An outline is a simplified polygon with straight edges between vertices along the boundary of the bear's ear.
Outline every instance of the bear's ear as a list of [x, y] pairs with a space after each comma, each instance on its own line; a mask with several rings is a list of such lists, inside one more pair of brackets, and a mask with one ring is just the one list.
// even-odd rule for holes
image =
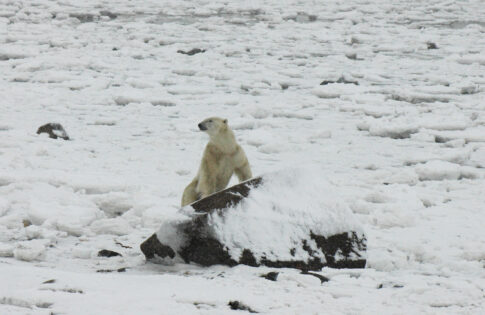
[[226, 119], [224, 119], [223, 122], [225, 124], [227, 124], [228, 120]]

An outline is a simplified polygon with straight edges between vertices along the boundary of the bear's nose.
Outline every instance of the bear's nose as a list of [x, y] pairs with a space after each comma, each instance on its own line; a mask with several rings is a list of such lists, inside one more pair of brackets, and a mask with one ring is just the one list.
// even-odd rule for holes
[[208, 129], [202, 124], [204, 123], [199, 123], [198, 125], [199, 129], [203, 131]]
[[199, 123], [198, 125], [199, 129], [202, 129], [202, 123]]

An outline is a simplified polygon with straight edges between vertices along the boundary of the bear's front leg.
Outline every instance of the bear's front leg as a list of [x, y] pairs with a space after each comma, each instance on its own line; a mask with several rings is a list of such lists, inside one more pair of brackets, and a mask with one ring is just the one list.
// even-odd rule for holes
[[244, 154], [243, 163], [240, 167], [236, 168], [235, 169], [234, 171], [240, 182], [248, 180], [248, 179], [252, 178], [252, 174], [249, 163], [246, 156]]
[[202, 163], [199, 176], [199, 180], [197, 184], [196, 191], [199, 194], [200, 198], [204, 198], [210, 195], [215, 192], [216, 192], [216, 174], [215, 170], [211, 170], [211, 169], [206, 163]]

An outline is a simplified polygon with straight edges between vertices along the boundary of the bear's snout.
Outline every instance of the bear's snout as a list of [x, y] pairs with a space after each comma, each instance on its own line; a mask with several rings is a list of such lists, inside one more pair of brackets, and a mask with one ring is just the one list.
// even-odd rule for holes
[[199, 129], [203, 131], [206, 130], [207, 130], [207, 129], [203, 123], [199, 123], [198, 125]]

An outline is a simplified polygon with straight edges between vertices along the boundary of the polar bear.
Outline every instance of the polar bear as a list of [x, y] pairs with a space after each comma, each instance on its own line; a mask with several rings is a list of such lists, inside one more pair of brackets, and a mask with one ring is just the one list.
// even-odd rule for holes
[[199, 129], [207, 133], [210, 138], [208, 143], [205, 148], [199, 169], [197, 175], [185, 189], [182, 198], [181, 206], [184, 206], [226, 188], [233, 174], [236, 174], [240, 182], [250, 179], [252, 175], [248, 160], [243, 149], [239, 146], [231, 129], [229, 128], [227, 119], [215, 117], [210, 117], [198, 124]]

